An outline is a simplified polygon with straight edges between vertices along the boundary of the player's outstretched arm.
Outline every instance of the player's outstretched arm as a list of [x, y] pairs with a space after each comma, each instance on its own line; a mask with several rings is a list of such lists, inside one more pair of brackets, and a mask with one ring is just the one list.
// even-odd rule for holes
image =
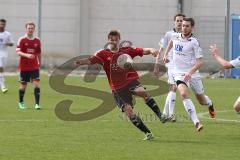
[[173, 45], [173, 41], [171, 40], [170, 40], [167, 47], [165, 52], [163, 58], [164, 63], [168, 63], [169, 62], [168, 58], [168, 54], [171, 49], [172, 49]]
[[156, 57], [156, 59], [155, 64], [159, 64], [160, 62], [160, 57], [163, 52], [164, 52], [164, 48], [160, 47], [160, 48]]
[[154, 56], [155, 58], [157, 56], [158, 52], [156, 49], [152, 48], [143, 48], [143, 55], [150, 55], [150, 54]]
[[154, 74], [157, 75], [158, 75], [160, 71], [159, 68], [160, 61], [160, 57], [164, 50], [164, 48], [160, 47], [159, 51], [156, 57], [154, 69]]
[[90, 65], [91, 63], [91, 61], [87, 58], [82, 58], [77, 60], [73, 63], [77, 66], [86, 65]]
[[209, 50], [212, 54], [214, 58], [215, 58], [218, 63], [226, 69], [228, 69], [233, 68], [232, 64], [221, 57], [220, 54], [219, 50], [216, 44], [212, 45], [210, 45]]

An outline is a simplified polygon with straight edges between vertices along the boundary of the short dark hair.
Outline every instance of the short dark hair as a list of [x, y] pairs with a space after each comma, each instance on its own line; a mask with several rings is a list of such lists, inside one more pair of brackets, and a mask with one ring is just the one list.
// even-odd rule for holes
[[35, 29], [35, 23], [33, 22], [28, 22], [25, 24], [25, 28], [27, 28], [28, 25], [33, 25]]
[[6, 20], [4, 19], [0, 19], [0, 22], [6, 23]]
[[108, 35], [108, 38], [110, 38], [110, 36], [118, 36], [120, 40], [121, 38], [120, 31], [118, 30], [111, 30]]
[[189, 17], [185, 17], [183, 20], [183, 21], [187, 21], [191, 23], [191, 26], [194, 27], [195, 23], [194, 19]]
[[178, 16], [185, 18], [186, 16], [184, 14], [180, 13], [176, 14], [174, 17], [174, 22], [176, 19], [176, 17], [180, 17]]

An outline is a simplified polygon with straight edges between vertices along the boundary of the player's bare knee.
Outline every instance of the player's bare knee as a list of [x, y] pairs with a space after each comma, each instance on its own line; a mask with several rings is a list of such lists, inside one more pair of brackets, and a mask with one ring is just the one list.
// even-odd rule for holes
[[182, 98], [183, 99], [187, 99], [189, 96], [187, 90], [181, 90], [180, 88], [179, 92]]
[[182, 98], [182, 99], [186, 99], [190, 97], [189, 96], [187, 92], [180, 92], [180, 94]]
[[182, 83], [177, 86], [177, 87], [180, 94], [183, 100], [184, 99], [188, 99], [189, 97], [188, 87], [184, 84], [182, 84]]
[[149, 98], [150, 96], [143, 87], [139, 87], [134, 90], [134, 94], [145, 99], [145, 100]]
[[20, 84], [20, 88], [21, 90], [25, 90], [27, 87], [27, 82], [21, 82]]
[[170, 91], [176, 92], [177, 90], [177, 86], [175, 85], [170, 85]]
[[40, 84], [34, 84], [34, 88], [40, 88]]
[[197, 98], [197, 99], [199, 103], [199, 104], [204, 105], [206, 104], [205, 100], [201, 98]]
[[142, 95], [139, 97], [141, 97], [146, 101], [148, 98], [149, 100], [150, 95], [146, 92], [140, 94]]
[[196, 97], [199, 103], [199, 104], [204, 105], [206, 105], [207, 104], [206, 99], [204, 94], [195, 94]]
[[132, 106], [128, 104], [125, 104], [125, 106], [123, 108], [124, 113], [129, 117], [130, 117], [134, 114], [133, 111]]
[[40, 88], [40, 84], [38, 80], [34, 80], [33, 83], [34, 87], [36, 88]]

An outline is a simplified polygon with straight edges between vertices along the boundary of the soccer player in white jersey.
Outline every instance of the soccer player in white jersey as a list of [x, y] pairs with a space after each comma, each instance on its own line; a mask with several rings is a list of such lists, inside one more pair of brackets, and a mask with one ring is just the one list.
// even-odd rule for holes
[[215, 111], [212, 102], [209, 97], [204, 94], [204, 90], [200, 75], [198, 70], [203, 64], [203, 54], [197, 39], [192, 35], [193, 28], [195, 23], [193, 19], [184, 17], [182, 25], [182, 32], [172, 38], [172, 39], [169, 43], [163, 58], [164, 62], [167, 63], [169, 62], [168, 58], [168, 54], [171, 48], [173, 48], [174, 75], [174, 80], [177, 86], [178, 92], [179, 90], [181, 97], [182, 95], [183, 104], [190, 117], [194, 124], [197, 130], [198, 131], [202, 130], [203, 126], [198, 119], [195, 107], [192, 101], [189, 96], [189, 92], [188, 87], [191, 87], [195, 94], [198, 100], [201, 105], [208, 105], [210, 115], [213, 119], [215, 116]]
[[[172, 48], [169, 53], [169, 61], [166, 65], [167, 69], [168, 67], [168, 71], [167, 73], [168, 77], [169, 91], [167, 96], [166, 99], [164, 108], [163, 113], [167, 118], [169, 121], [174, 122], [176, 121], [176, 118], [174, 114], [174, 106], [175, 104], [177, 87], [174, 81], [173, 76], [174, 65], [173, 64], [173, 57]], [[176, 35], [177, 33], [181, 33], [182, 29], [182, 22], [185, 15], [179, 13], [174, 16], [174, 26], [173, 30], [167, 31], [163, 39], [163, 42], [160, 41], [159, 44], [160, 45], [159, 54], [157, 55], [155, 65], [154, 72], [157, 76], [159, 73], [159, 66], [158, 66], [160, 63], [160, 56], [164, 51], [167, 47], [170, 40], [172, 39], [173, 35]]]
[[6, 93], [8, 90], [5, 85], [5, 81], [3, 71], [4, 73], [4, 68], [6, 64], [8, 54], [7, 51], [7, 47], [9, 46], [13, 46], [14, 43], [12, 39], [11, 33], [7, 31], [5, 31], [6, 24], [6, 20], [4, 19], [0, 19], [0, 83], [1, 91], [4, 93]]
[[[216, 44], [212, 45], [211, 45], [209, 49], [213, 56], [219, 64], [225, 68], [226, 69], [236, 68], [240, 68], [240, 56], [233, 60], [229, 62], [230, 61], [227, 61], [220, 56], [220, 53], [218, 48]], [[234, 104], [234, 106], [233, 106], [236, 112], [239, 113], [240, 113], [240, 95]]]

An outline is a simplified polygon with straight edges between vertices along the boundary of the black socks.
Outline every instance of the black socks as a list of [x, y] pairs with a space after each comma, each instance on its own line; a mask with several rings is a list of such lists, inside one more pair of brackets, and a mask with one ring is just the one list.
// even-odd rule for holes
[[34, 90], [35, 101], [37, 105], [38, 104], [39, 106], [40, 96], [40, 88], [36, 87]]
[[137, 115], [133, 115], [130, 119], [133, 124], [143, 132], [146, 133], [151, 133], [149, 129], [147, 128], [143, 122]]
[[160, 118], [162, 114], [158, 106], [155, 101], [152, 97], [148, 97], [150, 98], [146, 99], [146, 103], [159, 118]]
[[19, 102], [22, 103], [24, 98], [25, 90], [21, 89], [19, 89]]

